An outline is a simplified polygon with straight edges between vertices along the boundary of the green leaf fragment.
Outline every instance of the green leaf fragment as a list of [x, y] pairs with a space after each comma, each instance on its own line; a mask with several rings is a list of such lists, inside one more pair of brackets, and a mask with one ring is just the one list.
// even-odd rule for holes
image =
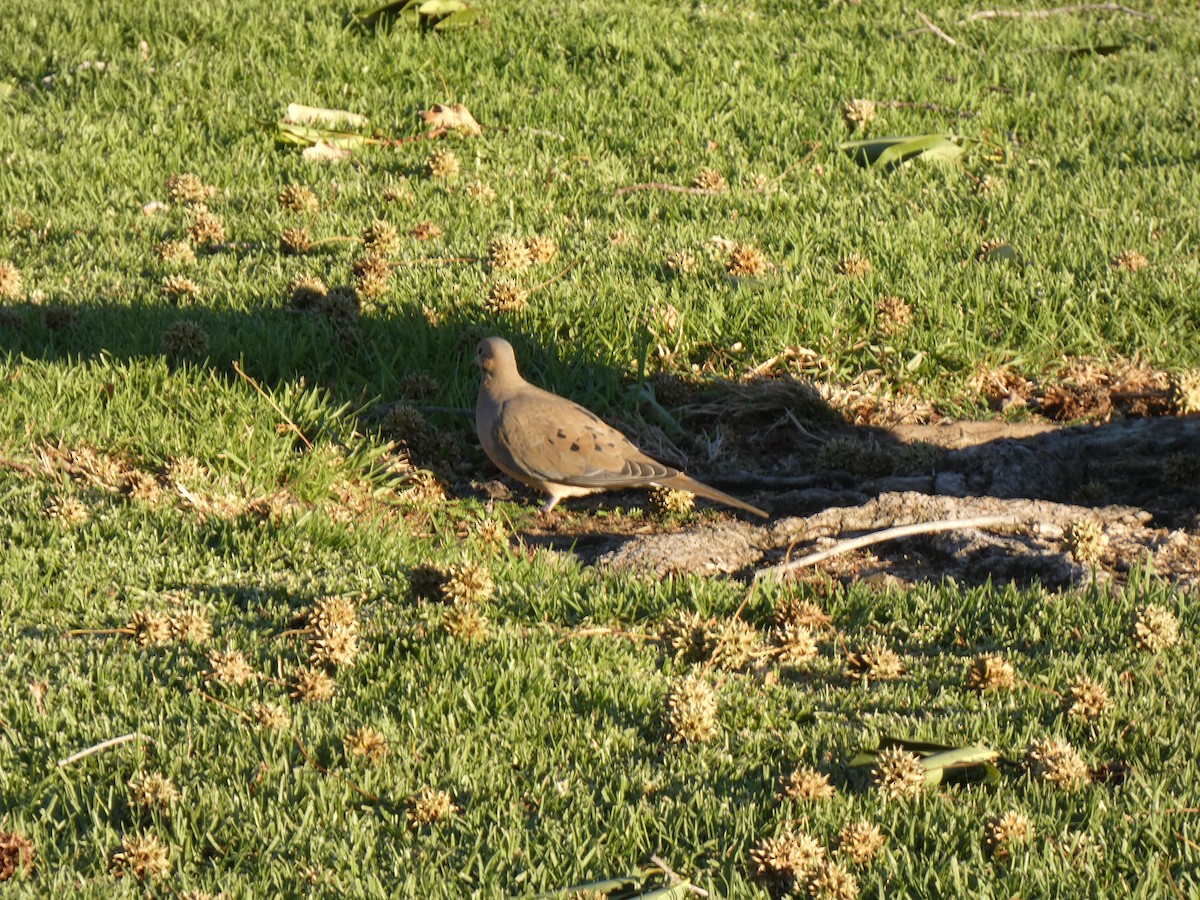
[[941, 163], [953, 162], [966, 151], [952, 136], [936, 134], [913, 136], [876, 138], [842, 142], [838, 146], [852, 157], [860, 166], [889, 169], [915, 159]]

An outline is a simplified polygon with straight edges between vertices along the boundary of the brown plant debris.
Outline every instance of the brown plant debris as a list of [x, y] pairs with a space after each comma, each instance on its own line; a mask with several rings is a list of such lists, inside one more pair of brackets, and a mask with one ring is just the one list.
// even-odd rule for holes
[[688, 491], [665, 487], [653, 487], [648, 494], [648, 503], [653, 512], [660, 518], [670, 519], [686, 517], [693, 513], [695, 509], [695, 495]]
[[399, 233], [395, 227], [385, 220], [378, 219], [371, 222], [362, 232], [361, 239], [364, 248], [370, 256], [385, 257], [392, 256], [400, 250], [401, 244]]
[[985, 827], [985, 840], [989, 850], [996, 859], [1005, 859], [1009, 857], [1014, 847], [1028, 843], [1034, 834], [1029, 817], [1013, 809], [989, 820]]
[[1137, 647], [1151, 653], [1156, 653], [1173, 646], [1178, 642], [1179, 637], [1178, 620], [1174, 613], [1162, 606], [1155, 604], [1147, 604], [1138, 609], [1132, 625], [1132, 636]]
[[812, 877], [825, 863], [826, 850], [815, 837], [803, 831], [788, 830], [775, 837], [762, 838], [750, 851], [752, 877], [775, 896], [784, 896], [801, 892], [806, 889]]
[[467, 108], [461, 104], [445, 104], [437, 103], [432, 105], [430, 109], [420, 111], [419, 115], [426, 125], [433, 129], [444, 129], [457, 131], [464, 135], [474, 137], [482, 134], [482, 128]]
[[846, 824], [841, 830], [838, 840], [838, 850], [840, 854], [847, 857], [857, 865], [864, 866], [872, 862], [886, 843], [887, 838], [876, 825], [865, 820], [859, 820]]
[[163, 878], [170, 874], [171, 866], [168, 847], [153, 833], [126, 835], [122, 840], [122, 848], [112, 856], [112, 870], [115, 877], [119, 878], [131, 876], [140, 882], [155, 879]]
[[435, 223], [426, 219], [414, 226], [411, 232], [413, 238], [419, 241], [425, 242], [442, 237], [443, 233], [443, 229]]
[[429, 156], [426, 163], [426, 171], [429, 177], [439, 179], [450, 179], [455, 177], [460, 173], [461, 165], [456, 155], [450, 149], [443, 147], [438, 147]]
[[277, 704], [256, 702], [251, 709], [252, 714], [260, 726], [272, 731], [283, 730], [290, 727], [292, 719], [291, 715], [284, 706]]
[[183, 276], [171, 275], [163, 279], [161, 286], [161, 291], [163, 295], [174, 302], [184, 299], [197, 299], [201, 294], [201, 286], [193, 280]]
[[385, 737], [379, 732], [369, 726], [362, 726], [347, 735], [343, 742], [346, 753], [352, 757], [363, 758], [370, 763], [381, 764], [391, 750]]
[[524, 242], [512, 236], [499, 235], [493, 238], [489, 244], [488, 255], [490, 267], [495, 270], [520, 271], [528, 267], [530, 260], [529, 254]]
[[208, 657], [209, 670], [206, 680], [228, 683], [237, 686], [241, 686], [258, 675], [240, 650], [218, 650], [210, 653]]
[[546, 235], [535, 235], [526, 239], [525, 243], [531, 263], [535, 265], [549, 263], [558, 253], [558, 243], [553, 237]]
[[407, 821], [410, 828], [417, 829], [436, 823], [459, 813], [460, 809], [449, 792], [431, 787], [427, 787], [408, 799]]
[[160, 772], [150, 772], [136, 777], [128, 782], [127, 787], [132, 805], [149, 810], [156, 809], [165, 814], [170, 813], [173, 806], [180, 799], [180, 792], [171, 779]]
[[708, 659], [712, 651], [711, 638], [716, 626], [715, 619], [702, 617], [694, 611], [680, 610], [664, 621], [659, 630], [659, 641], [665, 652], [674, 658], [686, 662], [700, 662]]
[[168, 614], [151, 610], [139, 610], [132, 615], [126, 626], [133, 634], [135, 641], [141, 647], [168, 645], [172, 639], [171, 618]]
[[[159, 260], [167, 264], [180, 266], [191, 265], [196, 262], [196, 255], [190, 244], [184, 241], [165, 241], [156, 245], [155, 254]], [[2, 275], [0, 275], [0, 284], [3, 280]], [[0, 296], [4, 292], [0, 290]]]
[[818, 649], [813, 633], [807, 626], [786, 621], [783, 625], [775, 625], [770, 634], [771, 642], [776, 649], [779, 662], [787, 666], [797, 666], [807, 662], [816, 657]]
[[1068, 717], [1080, 721], [1089, 722], [1103, 716], [1112, 709], [1113, 704], [1107, 689], [1102, 683], [1091, 679], [1083, 678], [1072, 682], [1065, 693], [1063, 699], [1064, 708]]
[[1134, 273], [1141, 271], [1149, 266], [1149, 261], [1143, 254], [1135, 250], [1129, 250], [1127, 249], [1114, 256], [1111, 263], [1113, 269], [1120, 271], [1124, 271]]
[[303, 310], [315, 309], [319, 303], [328, 295], [329, 289], [323, 280], [316, 276], [304, 275], [292, 280], [289, 284], [287, 291], [289, 303], [294, 309]]
[[726, 193], [729, 188], [728, 183], [724, 176], [716, 170], [711, 168], [702, 168], [693, 180], [692, 186], [699, 190], [711, 193]]
[[488, 309], [494, 314], [501, 315], [519, 312], [528, 305], [528, 291], [515, 281], [508, 278], [498, 278], [490, 284], [485, 302]]
[[885, 800], [905, 800], [918, 796], [926, 789], [925, 771], [919, 756], [900, 747], [890, 747], [883, 750], [878, 754], [874, 770], [875, 783], [880, 790]]
[[975, 656], [968, 669], [965, 681], [968, 689], [982, 693], [1009, 690], [1015, 685], [1015, 671], [1011, 663], [999, 653], [986, 653]]
[[306, 186], [300, 185], [286, 185], [280, 189], [278, 196], [278, 204], [283, 210], [301, 214], [311, 214], [317, 212], [321, 206], [319, 200], [314, 192]]
[[867, 128], [877, 118], [877, 104], [873, 100], [857, 98], [846, 101], [843, 105], [843, 118], [851, 131]]
[[1082, 565], [1092, 567], [1100, 566], [1109, 544], [1109, 539], [1102, 524], [1092, 518], [1083, 518], [1069, 525], [1064, 534], [1064, 544], [1076, 561]]
[[902, 298], [891, 294], [882, 298], [877, 302], [875, 311], [877, 322], [881, 332], [886, 335], [893, 335], [907, 330], [912, 323], [912, 311], [910, 305]]
[[442, 618], [442, 627], [452, 638], [469, 643], [477, 643], [487, 640], [490, 636], [490, 627], [488, 619], [478, 605], [469, 602], [455, 601], [447, 605]]
[[837, 265], [837, 270], [838, 274], [848, 278], [861, 278], [870, 274], [872, 267], [870, 260], [864, 257], [855, 255], [851, 255], [840, 260]]
[[12, 263], [6, 260], [0, 260], [0, 300], [18, 300], [22, 295], [23, 280], [21, 271]]
[[719, 623], [711, 632], [709, 642], [712, 649], [710, 658], [715, 666], [731, 671], [743, 670], [752, 660], [761, 655], [763, 648], [762, 636], [756, 628], [743, 620], [735, 617]]
[[1060, 738], [1052, 737], [1033, 741], [1027, 751], [1026, 762], [1031, 775], [1035, 778], [1065, 790], [1074, 790], [1090, 782], [1090, 771], [1079, 752], [1068, 742]]
[[194, 322], [183, 320], [170, 325], [162, 334], [161, 342], [164, 353], [170, 357], [196, 359], [206, 356], [209, 350], [210, 341], [208, 333], [203, 327]]
[[809, 894], [817, 900], [855, 900], [859, 895], [860, 889], [857, 877], [834, 861], [826, 861], [813, 875], [809, 883]]
[[184, 173], [170, 176], [167, 180], [165, 185], [168, 198], [173, 204], [193, 206], [205, 203], [217, 193], [217, 189], [204, 183], [199, 177], [191, 173]]
[[731, 275], [737, 277], [754, 277], [764, 274], [769, 267], [765, 256], [761, 250], [751, 244], [737, 244], [730, 251], [725, 263], [726, 271]]
[[497, 193], [492, 187], [483, 182], [476, 180], [466, 185], [464, 191], [469, 199], [476, 203], [483, 205], [488, 205], [495, 201]]
[[207, 247], [223, 243], [226, 238], [226, 230], [224, 222], [221, 217], [206, 210], [199, 210], [194, 215], [192, 221], [187, 229], [190, 240], [196, 247]]
[[781, 797], [798, 801], [818, 801], [828, 799], [834, 796], [835, 788], [829, 781], [829, 776], [812, 768], [800, 766], [790, 773], [781, 777]]
[[861, 652], [847, 654], [848, 673], [854, 675], [864, 675], [870, 680], [892, 680], [903, 676], [904, 670], [902, 657], [889, 648], [883, 640], [873, 640]]
[[663, 266], [669, 272], [684, 276], [693, 274], [697, 268], [697, 261], [695, 255], [692, 251], [684, 249], [668, 252], [664, 259]]
[[310, 663], [315, 666], [325, 665], [335, 667], [349, 668], [354, 666], [359, 652], [358, 635], [356, 627], [344, 626], [338, 626], [320, 630], [311, 644]]
[[337, 686], [332, 678], [320, 668], [308, 667], [300, 667], [294, 673], [291, 680], [289, 694], [294, 700], [311, 703], [328, 701], [333, 695]]
[[36, 849], [33, 843], [17, 832], [0, 831], [0, 883], [6, 882], [15, 877], [18, 873], [27, 878], [32, 875], [36, 864]]

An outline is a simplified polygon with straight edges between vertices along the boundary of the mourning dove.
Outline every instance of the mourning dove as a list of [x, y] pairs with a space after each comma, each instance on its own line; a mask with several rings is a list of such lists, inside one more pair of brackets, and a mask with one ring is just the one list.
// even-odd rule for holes
[[505, 474], [550, 496], [542, 511], [549, 512], [564, 497], [584, 496], [602, 490], [658, 486], [684, 490], [765, 518], [768, 513], [693, 479], [682, 472], [646, 456], [623, 435], [586, 408], [527, 382], [518, 371], [512, 346], [502, 338], [492, 337], [479, 341], [476, 360], [482, 374], [476, 409], [477, 434], [487, 455]]

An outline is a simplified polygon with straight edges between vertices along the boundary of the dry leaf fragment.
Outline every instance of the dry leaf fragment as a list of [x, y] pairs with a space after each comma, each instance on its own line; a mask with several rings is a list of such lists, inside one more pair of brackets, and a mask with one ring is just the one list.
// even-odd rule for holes
[[314, 145], [303, 150], [300, 157], [308, 162], [341, 162], [349, 158], [353, 154], [350, 149], [337, 147], [319, 140]]
[[443, 104], [437, 103], [427, 110], [422, 110], [419, 114], [425, 123], [432, 129], [443, 128], [457, 131], [468, 136], [479, 136], [482, 132], [482, 128], [465, 106], [461, 104]]

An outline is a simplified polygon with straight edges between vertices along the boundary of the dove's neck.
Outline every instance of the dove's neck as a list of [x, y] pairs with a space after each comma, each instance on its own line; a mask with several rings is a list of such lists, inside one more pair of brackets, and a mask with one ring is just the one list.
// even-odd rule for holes
[[493, 373], [484, 377], [481, 383], [481, 393], [485, 393], [496, 402], [502, 402], [519, 393], [524, 389], [528, 389], [528, 384], [516, 371]]

